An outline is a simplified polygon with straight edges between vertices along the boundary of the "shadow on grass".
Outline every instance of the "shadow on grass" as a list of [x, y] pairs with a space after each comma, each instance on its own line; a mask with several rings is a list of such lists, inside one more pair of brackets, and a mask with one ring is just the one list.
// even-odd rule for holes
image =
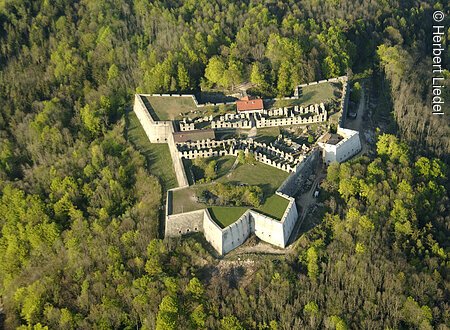
[[146, 97], [143, 97], [142, 99], [149, 112], [151, 116], [155, 121], [159, 121], [160, 120], [150, 103]]
[[233, 102], [237, 100], [237, 98], [230, 96], [228, 96], [221, 92], [200, 92], [196, 94], [196, 97], [200, 104], [201, 103], [216, 103]]

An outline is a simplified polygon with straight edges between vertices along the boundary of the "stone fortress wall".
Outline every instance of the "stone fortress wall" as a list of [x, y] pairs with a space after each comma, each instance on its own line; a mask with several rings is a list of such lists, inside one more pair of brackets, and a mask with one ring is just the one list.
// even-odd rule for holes
[[343, 138], [339, 143], [335, 144], [319, 143], [323, 151], [323, 158], [325, 163], [328, 164], [335, 161], [342, 162], [350, 158], [361, 151], [361, 144], [359, 134], [359, 132], [352, 130], [343, 128], [339, 126], [337, 132]]
[[307, 178], [311, 175], [319, 162], [321, 153], [317, 147], [301, 162], [296, 166], [294, 171], [282, 184], [278, 190], [279, 192], [290, 196], [294, 196], [306, 182]]
[[[166, 219], [165, 234], [168, 238], [194, 232], [203, 232], [206, 239], [216, 250], [220, 255], [224, 255], [243, 243], [253, 233], [258, 237], [276, 246], [285, 247], [291, 233], [298, 218], [298, 211], [293, 197], [312, 172], [320, 157], [321, 151], [317, 148], [308, 153], [292, 153], [281, 150], [275, 146], [262, 144], [251, 140], [204, 140], [176, 144], [173, 139], [174, 126], [172, 122], [162, 121], [155, 121], [147, 110], [140, 96], [136, 94], [134, 109], [147, 135], [152, 143], [168, 143], [180, 188], [187, 187], [188, 183], [182, 162], [182, 158], [191, 159], [198, 157], [206, 157], [230, 155], [237, 156], [239, 150], [252, 151], [258, 161], [271, 165], [291, 173], [275, 193], [290, 201], [280, 222], [249, 208], [236, 222], [222, 229], [211, 217], [207, 209], [171, 215], [170, 196], [173, 190], [169, 190], [166, 207]], [[308, 123], [327, 120], [327, 114], [324, 104], [304, 108], [300, 107], [265, 110], [255, 118], [256, 127], [266, 127]], [[338, 131], [345, 139], [336, 145], [336, 161], [343, 161], [360, 151], [359, 132], [342, 128], [348, 104], [347, 77], [340, 77], [302, 85], [295, 89], [294, 98], [298, 98], [298, 88], [325, 82], [343, 82], [343, 96], [341, 100], [341, 117], [339, 122]], [[209, 121], [214, 128], [226, 128], [234, 123], [241, 123], [236, 125], [245, 125], [246, 121], [251, 122], [248, 114], [227, 114], [214, 121], [212, 116], [200, 118], [200, 122]], [[191, 130], [195, 128], [195, 122], [185, 120], [180, 123], [180, 130]], [[194, 102], [198, 107], [205, 106], [198, 103], [194, 95], [158, 94], [153, 94], [153, 96], [192, 97]], [[325, 163], [328, 159], [325, 151], [326, 147], [322, 147]], [[236, 102], [229, 102], [223, 104], [233, 104]], [[224, 125], [222, 122], [233, 123]]]
[[[324, 103], [312, 104], [306, 107], [298, 106], [285, 107], [276, 109], [265, 109], [260, 113], [255, 113], [255, 126], [258, 128], [280, 126], [285, 126], [303, 124], [307, 124], [323, 122], [327, 120], [327, 112]], [[180, 131], [188, 131], [197, 129], [202, 125], [209, 124], [212, 129], [248, 129], [252, 128], [252, 119], [249, 113], [228, 113], [215, 117], [211, 115], [193, 119], [189, 118], [185, 118], [179, 122]]]
[[144, 130], [151, 143], [167, 143], [169, 148], [177, 180], [179, 186], [188, 186], [188, 182], [182, 161], [178, 155], [178, 150], [173, 138], [174, 128], [172, 121], [158, 121], [153, 118], [142, 100], [142, 96], [147, 96], [144, 94], [136, 94], [133, 110], [134, 111]]
[[151, 143], [167, 143], [169, 137], [173, 132], [173, 125], [172, 121], [158, 121], [153, 118], [144, 103], [142, 99], [143, 94], [135, 94], [135, 98], [134, 105], [133, 109], [149, 139]]
[[[325, 122], [328, 118], [324, 103], [311, 105], [305, 108], [298, 106], [267, 110], [262, 115], [257, 115], [255, 120], [257, 129], [258, 128], [280, 126], [285, 126]], [[267, 116], [263, 115], [267, 114]]]

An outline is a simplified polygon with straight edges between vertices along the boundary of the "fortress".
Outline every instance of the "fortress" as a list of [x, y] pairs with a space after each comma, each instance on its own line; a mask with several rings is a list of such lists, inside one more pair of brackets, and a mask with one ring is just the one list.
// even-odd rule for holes
[[[203, 232], [206, 239], [220, 255], [227, 253], [243, 243], [252, 234], [267, 242], [284, 249], [298, 219], [298, 211], [294, 197], [319, 162], [329, 164], [334, 161], [342, 162], [358, 153], [361, 149], [359, 132], [343, 128], [348, 100], [347, 76], [297, 86], [293, 97], [284, 100], [298, 100], [303, 87], [320, 84], [333, 83], [342, 86], [338, 105], [322, 102], [303, 105], [290, 105], [282, 107], [265, 107], [265, 101], [257, 98], [247, 97], [237, 101], [220, 104], [213, 104], [213, 106], [236, 106], [236, 110], [218, 114], [213, 111], [197, 116], [197, 109], [206, 108], [212, 104], [199, 104], [195, 95], [154, 94], [135, 94], [134, 111], [151, 143], [167, 143], [169, 148], [179, 187], [168, 191], [166, 200], [165, 233], [166, 237], [177, 236], [193, 232]], [[209, 207], [199, 205], [198, 209], [174, 212], [174, 195], [186, 190], [190, 186], [185, 165], [185, 161], [200, 158], [236, 156], [253, 154], [255, 160], [287, 173], [287, 177], [278, 188], [271, 198], [276, 200], [276, 205], [283, 205], [283, 210], [277, 218], [250, 206], [231, 223], [224, 225], [215, 219]], [[326, 125], [329, 118], [329, 109], [333, 106], [339, 110], [336, 133], [327, 132], [318, 138], [314, 145], [301, 144], [280, 135], [275, 141], [269, 143], [255, 139], [251, 132], [272, 127], [320, 124]], [[187, 99], [196, 105], [187, 113], [172, 114], [172, 118], [161, 120], [148, 98], [160, 98], [166, 100]], [[247, 136], [226, 136], [232, 130], [246, 131]]]

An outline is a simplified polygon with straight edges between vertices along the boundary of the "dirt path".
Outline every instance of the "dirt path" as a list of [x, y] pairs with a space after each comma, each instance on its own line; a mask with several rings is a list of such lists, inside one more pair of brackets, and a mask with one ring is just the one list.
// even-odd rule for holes
[[367, 110], [368, 100], [366, 94], [365, 84], [366, 83], [362, 82], [361, 97], [358, 107], [357, 112], [357, 118], [352, 120], [353, 119], [346, 118], [344, 122], [344, 127], [347, 128], [359, 131], [360, 132], [361, 150], [358, 155], [363, 155], [368, 153], [369, 147], [366, 136], [370, 136], [374, 133], [371, 132], [369, 123], [364, 120], [364, 116]]
[[317, 203], [317, 199], [314, 197], [314, 193], [316, 190], [320, 182], [325, 178], [326, 174], [325, 170], [321, 167], [318, 172], [316, 178], [312, 184], [310, 190], [296, 198], [297, 209], [301, 211], [299, 218], [290, 236], [287, 244], [287, 248], [291, 248], [295, 245], [292, 244], [297, 240], [304, 221], [308, 213], [311, 206]]
[[237, 156], [236, 158], [226, 177], [228, 178], [230, 177], [232, 173], [235, 169], [239, 163], [239, 160]]

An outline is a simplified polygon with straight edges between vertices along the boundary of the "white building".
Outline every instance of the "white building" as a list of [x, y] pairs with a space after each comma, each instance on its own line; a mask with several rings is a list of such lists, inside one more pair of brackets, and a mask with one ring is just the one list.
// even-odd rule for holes
[[358, 131], [338, 127], [337, 134], [327, 133], [321, 136], [318, 140], [318, 145], [322, 148], [323, 158], [325, 164], [329, 164], [332, 162], [336, 161], [340, 163], [346, 160], [360, 152], [361, 148], [361, 144], [359, 135]]
[[223, 229], [214, 221], [209, 213], [208, 209], [205, 209], [203, 221], [203, 231], [206, 239], [220, 255], [224, 255], [244, 243], [247, 238], [253, 233], [259, 238], [264, 241], [279, 247], [284, 248], [287, 243], [291, 233], [298, 218], [298, 214], [294, 198], [288, 196], [277, 192], [278, 195], [289, 200], [289, 203], [281, 220], [277, 220], [265, 215], [251, 209], [247, 210], [238, 220]]

